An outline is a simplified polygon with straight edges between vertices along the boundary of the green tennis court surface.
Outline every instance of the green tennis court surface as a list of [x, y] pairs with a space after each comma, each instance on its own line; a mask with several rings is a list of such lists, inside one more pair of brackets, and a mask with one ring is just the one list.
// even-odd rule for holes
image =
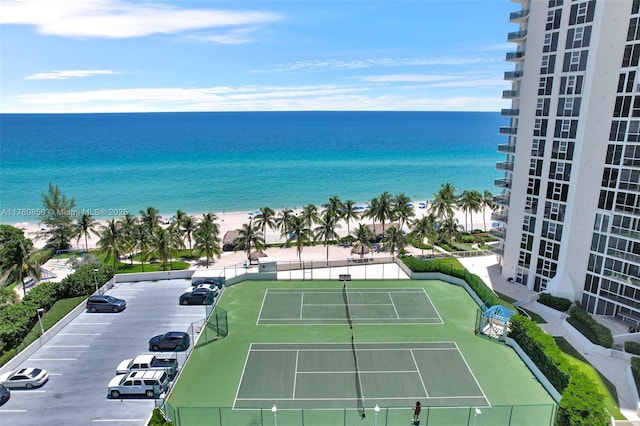
[[281, 409], [314, 409], [353, 408], [360, 404], [367, 407], [379, 406], [411, 406], [419, 399], [423, 406], [488, 406], [488, 402], [455, 342], [432, 342], [428, 343], [365, 343], [355, 344], [359, 369], [355, 370], [351, 344], [330, 343], [322, 344], [252, 344], [247, 359], [235, 402], [234, 408], [270, 408], [275, 404]]
[[[424, 289], [407, 288], [383, 289], [356, 289], [348, 288], [348, 294], [350, 315], [353, 324], [427, 324], [442, 323], [442, 319], [433, 305]], [[347, 324], [347, 318], [342, 288], [328, 289], [279, 289], [269, 288], [265, 293], [257, 324], [261, 325], [276, 324], [286, 325], [301, 324]]]

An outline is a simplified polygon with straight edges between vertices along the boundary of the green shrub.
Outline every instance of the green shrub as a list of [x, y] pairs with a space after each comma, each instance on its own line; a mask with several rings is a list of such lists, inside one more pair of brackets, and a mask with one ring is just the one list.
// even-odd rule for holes
[[155, 407], [153, 411], [152, 416], [149, 423], [149, 426], [173, 426], [173, 422], [169, 421], [166, 420], [161, 410], [157, 407]]
[[[591, 336], [590, 340], [594, 343], [607, 348], [611, 348], [613, 344], [613, 338], [610, 329], [594, 320], [585, 310], [577, 306], [575, 306], [570, 309], [570, 323], [574, 325], [576, 321], [588, 328], [593, 333], [588, 335], [584, 333], [587, 338]], [[578, 328], [582, 332], [583, 328]]]
[[625, 352], [637, 355], [640, 355], [640, 343], [639, 343], [632, 341], [625, 341], [624, 344], [624, 348]]
[[572, 303], [569, 299], [557, 297], [547, 293], [541, 293], [539, 296], [538, 302], [545, 305], [562, 312], [566, 312], [571, 307]]
[[636, 387], [640, 393], [640, 358], [638, 357], [632, 357], [631, 360], [631, 369], [634, 380]]

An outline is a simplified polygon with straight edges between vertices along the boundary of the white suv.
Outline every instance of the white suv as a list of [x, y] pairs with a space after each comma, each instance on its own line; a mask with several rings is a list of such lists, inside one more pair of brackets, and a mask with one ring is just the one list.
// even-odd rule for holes
[[108, 396], [112, 398], [119, 398], [123, 395], [143, 395], [150, 399], [158, 396], [166, 390], [169, 380], [165, 371], [157, 371], [134, 371], [127, 374], [116, 375], [110, 382], [108, 388]]

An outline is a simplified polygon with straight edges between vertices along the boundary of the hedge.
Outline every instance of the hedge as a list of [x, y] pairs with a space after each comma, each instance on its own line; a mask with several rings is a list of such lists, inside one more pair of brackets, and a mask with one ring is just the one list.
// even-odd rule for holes
[[561, 394], [561, 399], [555, 423], [560, 426], [605, 426], [609, 424], [609, 416], [605, 408], [602, 396], [599, 391], [596, 384], [583, 373], [575, 368], [567, 359], [552, 337], [546, 333], [532, 321], [521, 315], [511, 317], [509, 336], [514, 339], [552, 384]]
[[640, 358], [638, 357], [632, 357], [631, 360], [631, 369], [635, 384], [636, 384], [636, 388], [640, 393]]
[[540, 293], [539, 297], [538, 302], [545, 305], [562, 312], [566, 312], [571, 307], [572, 303], [571, 301], [567, 299], [554, 296], [548, 293]]
[[613, 345], [613, 338], [610, 329], [594, 320], [583, 308], [574, 305], [569, 312], [571, 317], [567, 320], [580, 331], [593, 343], [610, 349]]
[[625, 352], [637, 355], [640, 355], [640, 343], [639, 343], [632, 341], [625, 341], [624, 344], [624, 348]]

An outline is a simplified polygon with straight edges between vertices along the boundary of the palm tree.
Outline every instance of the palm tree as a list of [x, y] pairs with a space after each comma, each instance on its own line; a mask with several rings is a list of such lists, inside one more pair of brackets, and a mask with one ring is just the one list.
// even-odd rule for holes
[[162, 218], [159, 212], [159, 210], [151, 206], [147, 206], [146, 210], [140, 210], [141, 221], [147, 226], [150, 231], [153, 231], [154, 228], [162, 223]]
[[338, 196], [334, 196], [329, 199], [329, 202], [322, 205], [325, 212], [328, 212], [337, 218], [341, 218], [344, 207], [344, 204], [340, 200]]
[[[286, 208], [281, 210], [278, 215], [276, 219], [276, 228], [280, 230], [282, 236], [287, 236], [288, 237], [291, 219], [293, 217], [294, 217], [292, 209]], [[287, 237], [287, 242], [289, 238]]]
[[350, 224], [351, 220], [356, 221], [360, 218], [360, 214], [356, 207], [356, 203], [352, 200], [348, 200], [343, 204], [343, 208], [341, 217], [346, 221], [347, 227], [347, 234], [350, 235]]
[[122, 251], [122, 245], [125, 234], [124, 234], [121, 223], [113, 218], [107, 221], [106, 225], [101, 225], [98, 236], [99, 236], [99, 240], [97, 244], [101, 251], [106, 252], [106, 257], [113, 256], [113, 264], [115, 273], [117, 273], [120, 254]]
[[13, 239], [4, 243], [0, 249], [0, 267], [2, 271], [8, 278], [8, 282], [14, 282], [23, 287], [23, 296], [26, 296], [26, 287], [24, 283], [24, 279], [30, 276], [37, 280], [41, 278], [41, 269], [32, 252], [32, 244], [30, 240], [22, 238], [18, 239]]
[[47, 246], [56, 250], [69, 248], [69, 243], [76, 233], [76, 229], [73, 225], [73, 210], [75, 206], [75, 198], [68, 199], [61, 191], [57, 185], [49, 182], [48, 193], [42, 192], [41, 196], [44, 214], [40, 218], [41, 222], [46, 225], [46, 229], [41, 234], [47, 238]]
[[438, 229], [438, 233], [443, 240], [447, 241], [448, 244], [451, 248], [453, 240], [457, 240], [459, 238], [461, 225], [460, 227], [457, 220], [454, 216], [450, 216], [440, 223], [440, 225]]
[[398, 227], [392, 226], [387, 229], [382, 240], [384, 249], [389, 251], [394, 257], [396, 248], [400, 251], [406, 246], [407, 240], [405, 235]]
[[182, 240], [175, 224], [171, 224], [168, 228], [156, 227], [151, 239], [154, 253], [163, 261], [163, 270], [167, 271], [167, 262], [170, 262], [170, 269], [172, 269], [172, 261], [174, 252], [182, 246]]
[[[298, 216], [296, 215], [291, 217], [288, 230], [286, 234], [287, 242], [289, 243], [295, 239], [296, 243], [296, 247], [300, 263], [301, 263], [301, 254], [304, 246], [308, 244], [312, 239], [312, 231], [307, 225], [306, 219], [302, 215]], [[281, 235], [285, 237], [285, 234]]]
[[455, 187], [450, 183], [443, 184], [438, 192], [434, 193], [434, 199], [430, 207], [430, 212], [435, 214], [438, 219], [445, 219], [454, 215], [454, 211], [453, 209], [456, 204]]
[[337, 222], [338, 218], [332, 210], [327, 209], [322, 216], [319, 221], [319, 226], [314, 229], [314, 238], [318, 240], [322, 239], [326, 247], [326, 251], [327, 261], [329, 260], [329, 241], [339, 239], [339, 236], [336, 232], [336, 228], [340, 228], [340, 226]]
[[395, 198], [393, 205], [393, 212], [392, 216], [399, 221], [399, 228], [401, 232], [405, 223], [408, 223], [415, 214], [413, 207], [410, 204], [410, 199], [403, 193], [399, 193]]
[[318, 208], [314, 204], [309, 204], [305, 206], [304, 205], [301, 215], [304, 221], [307, 228], [311, 228], [314, 224], [318, 222], [319, 218]]
[[119, 222], [122, 228], [123, 237], [122, 238], [122, 249], [127, 253], [129, 253], [130, 265], [133, 266], [133, 259], [137, 245], [137, 231], [136, 227], [138, 221], [136, 217], [128, 213], [120, 219]]
[[[436, 228], [436, 224], [437, 220], [435, 215], [436, 214], [432, 213], [427, 216], [417, 219], [412, 222], [412, 226], [411, 237], [418, 239], [422, 244], [426, 238], [431, 241], [433, 247], [437, 235]], [[424, 249], [421, 243], [422, 256], [424, 256]]]
[[377, 203], [375, 203], [375, 210], [374, 207], [374, 203], [372, 203], [371, 213], [371, 217], [379, 221], [382, 225], [382, 232], [385, 233], [385, 222], [388, 220], [393, 220], [394, 216], [393, 215], [394, 210], [393, 203], [393, 199], [390, 193], [385, 191], [377, 199]]
[[218, 218], [212, 213], [208, 213], [203, 215], [203, 217], [200, 222], [196, 225], [196, 229], [194, 233], [195, 239], [195, 247], [199, 254], [199, 255], [206, 254], [206, 267], [208, 268], [211, 258], [215, 255], [220, 255], [222, 251], [220, 246], [219, 231], [219, 225], [214, 221]]
[[148, 230], [145, 224], [137, 223], [133, 228], [133, 235], [135, 236], [136, 244], [136, 248], [138, 248], [140, 252], [140, 257], [142, 268], [142, 272], [144, 272], [144, 263], [147, 257], [147, 254], [150, 248], [152, 241], [152, 236]]
[[276, 228], [276, 224], [275, 211], [266, 205], [265, 207], [260, 208], [259, 213], [254, 216], [256, 226], [261, 228], [262, 234], [266, 241], [266, 231], [267, 227], [272, 230]]
[[368, 226], [360, 223], [354, 233], [356, 243], [356, 247], [361, 248], [359, 253], [361, 258], [364, 257], [365, 252], [364, 250], [367, 246], [371, 251], [372, 247], [371, 241], [372, 237], [371, 231]]
[[190, 255], [192, 258], [193, 254], [192, 244], [193, 240], [193, 234], [196, 228], [197, 223], [195, 218], [190, 215], [185, 215], [179, 220], [178, 224], [182, 232], [183, 236], [185, 236], [188, 242], [189, 246]]
[[485, 190], [483, 194], [482, 201], [483, 216], [484, 228], [485, 232], [487, 230], [485, 214], [484, 213], [484, 209], [488, 207], [491, 211], [495, 211], [495, 210], [497, 206], [494, 204], [493, 199], [493, 195], [489, 190]]
[[264, 234], [260, 231], [260, 225], [251, 221], [247, 224], [245, 223], [239, 231], [239, 236], [233, 241], [234, 247], [235, 245], [234, 251], [243, 250], [250, 261], [251, 250], [262, 251], [265, 247]]
[[78, 230], [80, 236], [84, 235], [85, 243], [85, 251], [88, 251], [88, 234], [93, 232], [96, 225], [96, 221], [90, 213], [85, 212], [78, 218], [77, 223]]

